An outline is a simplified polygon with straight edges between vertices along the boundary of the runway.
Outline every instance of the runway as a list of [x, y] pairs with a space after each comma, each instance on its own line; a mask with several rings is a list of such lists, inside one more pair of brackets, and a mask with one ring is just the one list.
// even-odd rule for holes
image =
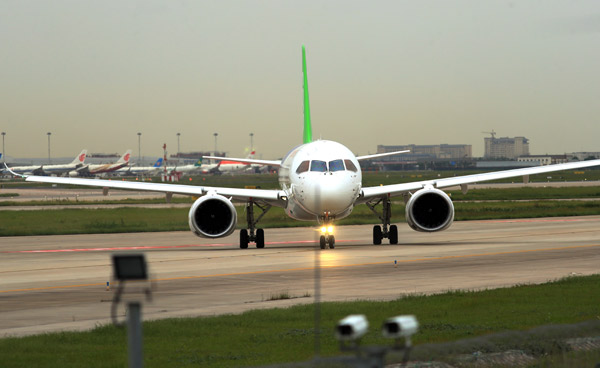
[[[600, 272], [600, 216], [582, 217], [458, 222], [444, 232], [429, 234], [414, 232], [405, 224], [399, 224], [399, 245], [371, 246], [371, 226], [338, 227], [336, 250], [316, 250], [317, 230], [310, 228], [266, 229], [266, 249], [238, 249], [236, 232], [233, 236], [216, 240], [197, 238], [189, 232], [17, 237], [0, 238], [0, 336], [23, 335], [52, 331], [89, 329], [98, 324], [109, 323], [112, 291], [106, 291], [106, 283], [111, 277], [111, 253], [145, 252], [155, 286], [153, 301], [142, 306], [145, 320], [179, 316], [192, 316], [242, 312], [249, 309], [278, 307], [312, 302], [314, 297], [315, 256], [320, 255], [322, 299], [328, 301], [365, 299], [386, 300], [412, 293], [433, 293], [456, 289], [477, 289], [541, 282], [571, 275], [586, 275]], [[281, 293], [288, 293], [293, 299], [268, 301]], [[418, 311], [398, 311], [404, 313], [418, 313]], [[123, 319], [123, 307], [118, 312]]]

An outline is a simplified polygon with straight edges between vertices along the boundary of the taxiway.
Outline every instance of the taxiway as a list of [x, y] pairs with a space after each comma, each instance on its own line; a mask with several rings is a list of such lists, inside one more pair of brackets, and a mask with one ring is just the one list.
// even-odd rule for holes
[[[336, 249], [321, 251], [316, 249], [317, 231], [311, 228], [266, 229], [266, 249], [238, 249], [237, 235], [215, 240], [197, 238], [189, 232], [14, 237], [0, 238], [0, 336], [23, 335], [62, 330], [83, 330], [108, 322], [113, 291], [106, 291], [106, 282], [111, 280], [111, 254], [117, 252], [145, 252], [155, 287], [153, 302], [143, 305], [144, 319], [237, 313], [256, 308], [279, 307], [314, 301], [315, 258], [320, 255], [322, 299], [326, 301], [394, 299], [409, 293], [435, 293], [455, 289], [471, 289], [492, 288], [524, 283], [538, 283], [571, 275], [586, 275], [600, 272], [600, 216], [582, 217], [458, 222], [444, 232], [429, 234], [414, 232], [404, 224], [399, 225], [400, 245], [371, 246], [371, 226], [338, 227]], [[288, 293], [293, 299], [268, 301], [282, 293]], [[123, 319], [123, 307], [119, 313]]]

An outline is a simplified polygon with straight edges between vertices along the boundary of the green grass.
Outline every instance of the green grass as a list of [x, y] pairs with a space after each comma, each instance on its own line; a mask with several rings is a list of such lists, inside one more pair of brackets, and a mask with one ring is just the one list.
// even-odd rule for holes
[[2, 192], [1, 194], [0, 192], [0, 197], [17, 197], [20, 195], [17, 193], [6, 193]]
[[[111, 209], [74, 209], [19, 211], [0, 211], [0, 236], [55, 235], [64, 234], [178, 231], [188, 231], [188, 208], [127, 208]], [[455, 202], [455, 219], [459, 221], [470, 220], [528, 218], [566, 216], [600, 215], [600, 201], [537, 201], [517, 202], [506, 201], [502, 202]], [[273, 207], [258, 224], [264, 228], [296, 227], [301, 226], [309, 227], [317, 225], [313, 222], [301, 222], [289, 218], [281, 208]], [[376, 224], [379, 220], [366, 206], [362, 205], [357, 207], [349, 217], [336, 222], [337, 225]], [[404, 205], [397, 203], [392, 208], [392, 223], [401, 223], [405, 222]], [[236, 207], [238, 214], [238, 228], [245, 226], [245, 218], [244, 207]]]
[[[520, 188], [490, 189], [475, 189], [469, 190], [467, 194], [463, 195], [461, 191], [455, 190], [448, 192], [453, 201], [483, 201], [516, 200], [557, 199], [576, 199], [596, 198], [600, 199], [600, 185], [596, 187], [566, 187], [556, 188], [550, 187], [542, 188], [524, 187]], [[157, 198], [138, 198], [116, 199], [109, 198], [104, 200], [85, 200], [77, 199], [74, 195], [67, 199], [66, 198], [47, 200], [25, 201], [0, 201], [0, 206], [38, 206], [61, 205], [88, 205], [111, 204], [161, 204], [165, 203], [165, 199], [161, 197]], [[186, 197], [176, 196], [172, 198], [171, 203], [193, 203], [192, 197]], [[17, 196], [19, 194], [5, 193], [1, 197]]]
[[[322, 352], [324, 356], [338, 355], [338, 345], [333, 336], [333, 330], [336, 322], [348, 314], [365, 314], [372, 327], [363, 340], [364, 344], [391, 344], [380, 336], [379, 327], [386, 318], [400, 314], [415, 314], [420, 322], [420, 330], [413, 340], [416, 344], [445, 342], [485, 335], [490, 333], [514, 330], [526, 330], [536, 326], [552, 324], [571, 324], [600, 318], [597, 302], [600, 298], [600, 275], [585, 277], [573, 277], [546, 284], [521, 286], [476, 292], [466, 291], [455, 291], [433, 296], [404, 296], [392, 301], [366, 301], [323, 303], [321, 307], [322, 325]], [[169, 319], [143, 323], [145, 367], [237, 367], [307, 360], [312, 357], [314, 344], [314, 306], [301, 305], [288, 308], [250, 311], [240, 315], [227, 315], [212, 317]], [[112, 326], [102, 326], [88, 332], [65, 332], [18, 338], [1, 338], [2, 367], [19, 367], [42, 366], [49, 367], [121, 367], [126, 365], [126, 331]], [[542, 355], [549, 353], [547, 345], [532, 341], [520, 348], [531, 354]]]

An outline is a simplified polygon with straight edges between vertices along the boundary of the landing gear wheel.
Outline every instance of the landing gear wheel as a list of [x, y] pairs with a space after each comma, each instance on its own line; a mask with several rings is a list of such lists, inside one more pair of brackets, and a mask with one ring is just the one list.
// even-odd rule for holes
[[249, 242], [249, 238], [247, 229], [243, 229], [241, 230], [240, 231], [240, 248], [243, 249], [247, 249], [248, 247]]
[[334, 235], [330, 235], [328, 238], [328, 242], [329, 246], [330, 249], [334, 249], [335, 247], [335, 239]]
[[262, 229], [257, 229], [256, 232], [256, 247], [259, 248], [264, 248], [265, 244], [264, 239], [264, 230]]
[[380, 226], [377, 225], [373, 227], [373, 244], [376, 245], [380, 245], [382, 242], [382, 238], [383, 238], [382, 234], [382, 230]]
[[327, 244], [326, 237], [323, 235], [321, 235], [319, 240], [320, 246], [321, 249], [325, 249]]
[[390, 244], [398, 244], [398, 230], [396, 225], [391, 225], [389, 229], [389, 233], [388, 236]]

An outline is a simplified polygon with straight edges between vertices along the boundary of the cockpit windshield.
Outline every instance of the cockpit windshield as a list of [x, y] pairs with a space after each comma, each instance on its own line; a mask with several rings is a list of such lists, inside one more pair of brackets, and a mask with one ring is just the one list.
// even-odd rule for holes
[[325, 161], [314, 160], [311, 162], [311, 166], [310, 171], [317, 172], [326, 172], [327, 170], [327, 166]]
[[332, 172], [340, 171], [344, 171], [344, 165], [342, 160], [341, 159], [339, 160], [334, 160], [329, 162], [329, 171]]
[[310, 162], [311, 161], [305, 160], [307, 161], [303, 161], [298, 167], [296, 171], [297, 174], [300, 174], [305, 172], [309, 170]]
[[346, 160], [338, 159], [327, 162], [319, 160], [315, 160], [309, 161], [310, 160], [303, 161], [299, 164], [296, 170], [296, 174], [301, 174], [306, 172], [310, 170], [312, 172], [329, 172], [348, 171], [357, 172], [358, 170], [351, 160], [346, 159]]

